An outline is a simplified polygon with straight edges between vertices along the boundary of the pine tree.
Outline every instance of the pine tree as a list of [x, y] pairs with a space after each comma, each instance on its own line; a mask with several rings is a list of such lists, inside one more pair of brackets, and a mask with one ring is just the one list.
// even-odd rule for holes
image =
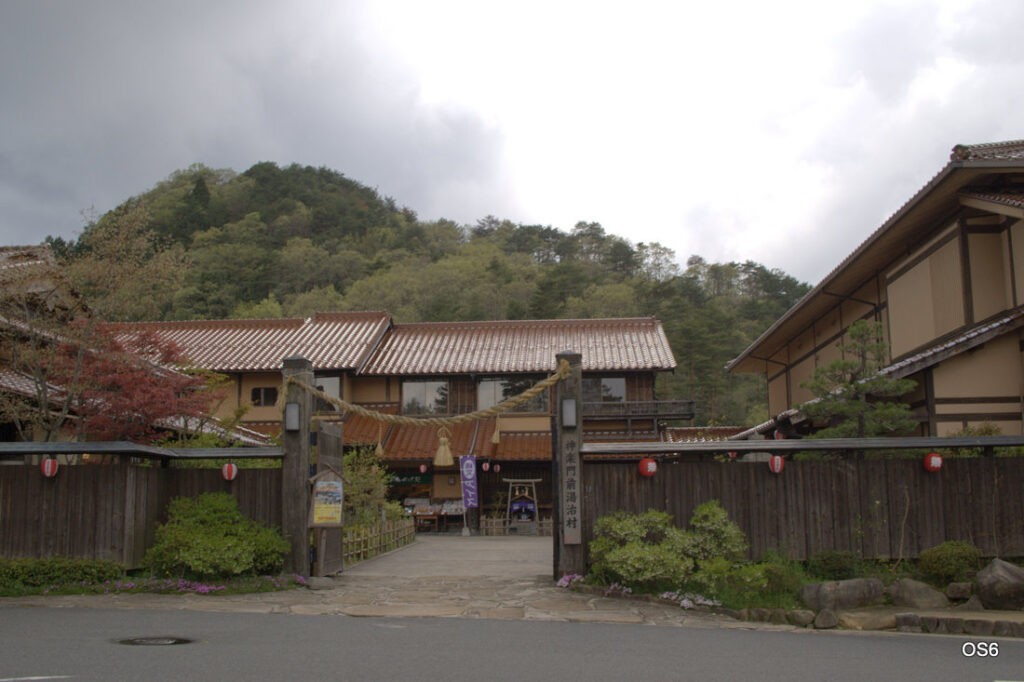
[[846, 338], [840, 346], [842, 358], [816, 370], [811, 380], [800, 384], [815, 395], [816, 399], [802, 404], [799, 408], [807, 417], [817, 422], [828, 422], [828, 426], [815, 433], [814, 438], [863, 438], [905, 432], [917, 426], [908, 405], [892, 400], [914, 389], [915, 381], [908, 379], [895, 379], [879, 374], [879, 370], [884, 366], [887, 348], [882, 338], [882, 324], [860, 320], [850, 326]]

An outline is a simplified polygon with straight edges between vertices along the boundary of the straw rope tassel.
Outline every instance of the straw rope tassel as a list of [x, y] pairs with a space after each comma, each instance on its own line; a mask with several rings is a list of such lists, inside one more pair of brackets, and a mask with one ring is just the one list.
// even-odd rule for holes
[[500, 442], [500, 416], [496, 416], [495, 421], [495, 427], [491, 439], [491, 444], [498, 445]]
[[376, 456], [383, 459], [385, 455], [385, 451], [382, 444], [382, 431], [383, 423], [378, 421], [378, 437], [376, 446], [375, 451]]
[[455, 465], [449, 443], [450, 430], [443, 426], [438, 429], [439, 441], [439, 445], [433, 463], [435, 467], [446, 467]]

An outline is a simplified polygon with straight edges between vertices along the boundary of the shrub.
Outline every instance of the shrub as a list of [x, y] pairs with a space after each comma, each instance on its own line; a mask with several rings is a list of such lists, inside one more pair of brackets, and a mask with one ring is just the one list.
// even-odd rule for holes
[[740, 528], [728, 518], [728, 514], [716, 499], [697, 506], [690, 520], [690, 529], [684, 540], [684, 551], [686, 555], [698, 560], [702, 560], [719, 557], [734, 561], [742, 559], [746, 553], [748, 544]]
[[940, 585], [944, 585], [950, 582], [967, 580], [971, 578], [981, 564], [982, 554], [980, 549], [968, 543], [960, 541], [948, 541], [923, 551], [919, 556], [917, 563], [917, 567], [927, 581]]
[[0, 559], [0, 595], [13, 596], [40, 591], [39, 588], [76, 583], [92, 583], [118, 579], [124, 575], [126, 569], [117, 562], [106, 560], [76, 559], [60, 557], [37, 559], [28, 558]]
[[168, 522], [157, 528], [155, 541], [143, 560], [143, 566], [160, 575], [203, 579], [277, 572], [283, 566], [284, 558], [290, 547], [277, 531], [261, 526], [241, 514], [236, 500], [228, 493], [205, 493], [196, 498], [177, 498], [168, 506]]
[[595, 524], [595, 538], [589, 548], [592, 563], [590, 580], [605, 584], [620, 583], [631, 588], [649, 591], [674, 587], [686, 579], [693, 570], [694, 561], [681, 552], [682, 532], [672, 525], [672, 518], [669, 514], [649, 509], [643, 514], [617, 512], [599, 518]]
[[834, 581], [850, 579], [856, 577], [862, 572], [863, 562], [857, 555], [850, 551], [830, 550], [825, 550], [814, 555], [807, 559], [807, 570], [809, 574], [822, 580]]

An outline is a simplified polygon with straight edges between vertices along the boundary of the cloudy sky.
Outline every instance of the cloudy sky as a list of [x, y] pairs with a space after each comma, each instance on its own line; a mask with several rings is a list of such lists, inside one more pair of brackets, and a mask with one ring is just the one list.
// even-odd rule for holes
[[486, 215], [569, 230], [582, 219], [636, 242], [661, 242], [684, 260], [693, 253], [712, 261], [752, 259], [815, 283], [947, 163], [952, 145], [1024, 138], [1024, 3], [1020, 0], [775, 0], [560, 2], [357, 1], [63, 0], [0, 0], [0, 245], [38, 243], [48, 234], [72, 237], [82, 228], [82, 210], [105, 211], [194, 162], [241, 171], [261, 160], [331, 167], [414, 210], [425, 220], [443, 217], [471, 225]]

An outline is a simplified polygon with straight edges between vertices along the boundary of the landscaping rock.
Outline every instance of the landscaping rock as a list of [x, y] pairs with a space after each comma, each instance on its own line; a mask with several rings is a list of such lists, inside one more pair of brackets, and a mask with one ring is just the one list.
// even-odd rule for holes
[[814, 627], [817, 629], [831, 629], [838, 626], [838, 618], [835, 612], [830, 609], [822, 609], [816, 616], [813, 622]]
[[973, 595], [965, 602], [955, 607], [956, 610], [973, 611], [980, 611], [986, 609], [977, 595]]
[[930, 616], [921, 616], [921, 627], [924, 632], [942, 634], [947, 633], [945, 622], [945, 618]]
[[812, 611], [803, 609], [794, 610], [788, 611], [786, 615], [788, 622], [793, 625], [799, 627], [806, 627], [814, 622], [816, 614]]
[[895, 581], [886, 591], [895, 605], [916, 608], [945, 608], [949, 606], [949, 601], [943, 593], [922, 582], [910, 579], [903, 579]]
[[857, 630], [883, 630], [892, 629], [897, 627], [897, 620], [895, 614], [889, 613], [883, 613], [872, 611], [847, 611], [838, 614], [839, 626], [846, 629]]
[[1011, 621], [995, 621], [992, 634], [995, 636], [1016, 636], [1015, 630]]
[[785, 625], [789, 625], [787, 618], [785, 609], [777, 608], [771, 611], [769, 622], [773, 624]]
[[901, 632], [922, 632], [921, 617], [915, 613], [901, 613], [895, 615], [897, 629]]
[[963, 621], [963, 631], [967, 634], [985, 636], [992, 635], [994, 631], [994, 622], [989, 620], [981, 619], [967, 619]]
[[945, 596], [951, 600], [965, 600], [971, 598], [973, 591], [973, 585], [969, 582], [955, 582], [949, 584], [945, 591]]
[[976, 577], [978, 588], [977, 593], [985, 607], [989, 609], [1017, 610], [1024, 609], [1024, 568], [1015, 565], [1000, 559], [993, 559], [991, 563], [979, 572]]
[[749, 620], [757, 622], [768, 622], [771, 616], [771, 610], [764, 608], [750, 608], [748, 611], [748, 616]]
[[800, 595], [801, 601], [810, 608], [817, 610], [828, 609], [850, 609], [882, 603], [884, 599], [884, 589], [881, 581], [873, 578], [861, 578], [848, 580], [807, 584], [802, 587]]
[[944, 620], [946, 632], [950, 634], [961, 634], [964, 632], [963, 619], [961, 618], [950, 617], [942, 620]]
[[325, 577], [311, 577], [307, 579], [307, 588], [311, 590], [328, 590], [336, 588], [336, 584], [333, 578]]

